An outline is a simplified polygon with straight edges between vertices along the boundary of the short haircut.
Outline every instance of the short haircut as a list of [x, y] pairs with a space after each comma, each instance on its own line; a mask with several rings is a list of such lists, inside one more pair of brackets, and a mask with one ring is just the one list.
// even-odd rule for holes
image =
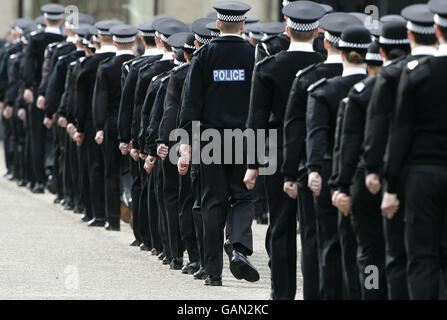
[[443, 41], [447, 41], [447, 27], [440, 27], [439, 25], [439, 28], [441, 32], [442, 38], [445, 40]]
[[381, 47], [383, 50], [386, 56], [389, 60], [393, 60], [399, 57], [408, 55], [411, 51], [411, 48], [409, 44], [404, 44], [406, 45], [382, 45]]
[[438, 41], [436, 35], [434, 34], [423, 34], [415, 33], [413, 32], [414, 37], [414, 41], [418, 44], [422, 45], [431, 46], [436, 45]]
[[148, 37], [144, 36], [141, 38], [143, 38], [147, 46], [156, 46], [155, 38], [151, 37]]
[[173, 51], [171, 46], [168, 45], [167, 42], [164, 41], [160, 39], [163, 43], [166, 50], [170, 52]]
[[291, 37], [294, 41], [303, 42], [312, 40], [314, 38], [315, 30], [309, 31], [297, 31], [290, 28], [289, 28], [291, 36]]
[[241, 30], [242, 22], [227, 22], [219, 20], [220, 27], [220, 31], [224, 33], [237, 33]]

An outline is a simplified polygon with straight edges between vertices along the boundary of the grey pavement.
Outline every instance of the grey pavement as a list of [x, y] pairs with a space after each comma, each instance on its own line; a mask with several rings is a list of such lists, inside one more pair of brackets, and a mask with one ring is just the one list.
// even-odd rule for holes
[[[251, 259], [260, 272], [261, 280], [255, 284], [235, 279], [231, 274], [228, 267], [228, 259], [224, 258], [223, 287], [205, 287], [202, 280], [195, 280], [189, 275], [184, 275], [161, 264], [157, 258], [128, 245], [133, 238], [130, 226], [122, 222], [121, 232], [110, 232], [100, 228], [87, 228], [80, 220], [80, 215], [65, 211], [59, 206], [52, 203], [54, 196], [48, 193], [41, 195], [33, 194], [25, 188], [20, 188], [14, 183], [0, 176], [0, 299], [152, 299], [156, 300], [175, 299], [197, 300], [220, 299], [259, 299], [264, 300], [269, 298], [270, 279], [264, 243], [266, 227], [253, 223], [254, 241], [254, 253]], [[302, 278], [298, 268], [298, 285], [297, 298], [302, 299]], [[0, 172], [4, 172], [3, 147], [0, 143]]]

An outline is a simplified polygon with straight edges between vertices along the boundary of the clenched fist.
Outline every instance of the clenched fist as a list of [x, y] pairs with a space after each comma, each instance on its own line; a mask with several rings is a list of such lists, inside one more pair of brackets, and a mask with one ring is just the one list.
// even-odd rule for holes
[[66, 118], [61, 116], [62, 117], [59, 117], [58, 121], [58, 125], [63, 128], [66, 128], [67, 126], [67, 120]]
[[397, 194], [392, 194], [385, 192], [383, 198], [381, 206], [382, 211], [385, 212], [386, 215], [388, 219], [392, 219], [397, 211], [398, 211], [400, 203], [397, 197]]
[[6, 108], [4, 108], [3, 112], [3, 116], [5, 119], [9, 119], [12, 118], [14, 110], [11, 106], [6, 106]]
[[37, 100], [36, 105], [38, 109], [43, 110], [45, 107], [45, 97], [41, 96], [39, 96]]
[[76, 132], [75, 136], [74, 134], [74, 139], [76, 143], [79, 147], [83, 145], [84, 138], [84, 134], [79, 132]]
[[376, 174], [368, 174], [365, 179], [365, 184], [370, 193], [374, 194], [372, 195], [377, 195], [379, 192], [381, 188], [381, 186], [380, 177]]
[[169, 147], [164, 144], [160, 144], [157, 149], [157, 154], [163, 161], [165, 160], [167, 156], [169, 151]]
[[283, 191], [288, 194], [289, 197], [293, 199], [296, 199], [298, 195], [298, 191], [297, 186], [298, 188], [298, 183], [296, 182], [292, 182], [288, 181], [286, 182], [285, 182], [283, 187]]
[[45, 116], [43, 123], [45, 127], [49, 130], [52, 128], [53, 122], [50, 118], [46, 117]]
[[150, 174], [156, 162], [156, 157], [150, 156], [146, 158], [144, 166], [145, 171], [149, 174]]
[[188, 171], [191, 158], [191, 146], [186, 144], [182, 144], [180, 147], [179, 154], [180, 152], [180, 157], [177, 164], [179, 174], [182, 175], [186, 175]]
[[338, 192], [335, 197], [335, 207], [336, 207], [342, 212], [344, 216], [348, 216], [350, 208], [351, 202], [351, 197], [348, 195], [347, 194]]
[[34, 96], [33, 92], [29, 89], [26, 89], [24, 92], [23, 97], [26, 103], [30, 104], [34, 102]]
[[98, 145], [101, 145], [103, 143], [104, 139], [104, 131], [101, 130], [96, 133], [95, 140]]
[[26, 110], [24, 108], [20, 108], [17, 113], [18, 118], [22, 121], [25, 121], [26, 119]]
[[124, 156], [128, 154], [130, 149], [130, 145], [127, 143], [122, 142], [119, 144], [119, 148], [120, 150], [122, 155]]
[[258, 175], [258, 170], [256, 169], [248, 169], [245, 174], [244, 179], [243, 181], [246, 186], [248, 190], [253, 190], [255, 186]]
[[316, 196], [319, 196], [321, 191], [322, 185], [322, 179], [319, 173], [317, 172], [313, 172], [309, 174], [308, 182], [308, 186], [311, 190]]
[[130, 154], [133, 160], [137, 162], [139, 159], [139, 150], [134, 148], [132, 148], [130, 152]]

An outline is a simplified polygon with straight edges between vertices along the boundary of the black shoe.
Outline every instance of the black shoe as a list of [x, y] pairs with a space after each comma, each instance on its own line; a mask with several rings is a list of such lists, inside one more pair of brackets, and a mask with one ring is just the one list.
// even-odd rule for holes
[[60, 202], [60, 205], [65, 206], [68, 202], [64, 197]]
[[91, 217], [87, 216], [89, 215], [84, 214], [81, 218], [81, 221], [84, 222], [90, 222], [92, 220]]
[[200, 263], [198, 262], [190, 262], [182, 268], [182, 274], [189, 274], [191, 275], [197, 272], [200, 268]]
[[120, 231], [120, 225], [111, 224], [108, 222], [106, 222], [104, 226], [105, 230], [110, 231]]
[[233, 246], [230, 240], [228, 238], [224, 243], [224, 250], [227, 255], [229, 259], [229, 263], [231, 264], [231, 261], [233, 257]]
[[198, 271], [193, 274], [194, 279], [201, 280], [205, 280], [208, 276], [208, 275], [205, 270], [204, 268], [200, 267]]
[[160, 260], [164, 260], [165, 256], [165, 255], [162, 251], [160, 254], [159, 252], [158, 259]]
[[30, 191], [32, 191], [34, 187], [35, 184], [32, 182], [28, 182], [26, 186]]
[[104, 227], [105, 225], [105, 221], [98, 220], [94, 218], [95, 219], [90, 220], [87, 225], [89, 227]]
[[81, 206], [77, 205], [76, 207], [75, 205], [74, 212], [76, 214], [82, 214], [84, 212], [84, 208]]
[[149, 251], [151, 250], [146, 244], [142, 243], [141, 242], [140, 246], [139, 246], [141, 251]]
[[173, 258], [170, 264], [170, 269], [177, 270], [182, 270], [183, 266], [183, 258]]
[[244, 279], [249, 282], [257, 282], [260, 278], [259, 274], [255, 267], [251, 264], [247, 257], [234, 249], [233, 253], [233, 257], [230, 264], [230, 270], [234, 277], [239, 280]]
[[165, 265], [170, 265], [170, 264], [172, 260], [172, 258], [166, 257], [162, 260], [162, 264]]
[[33, 193], [38, 194], [43, 194], [45, 191], [45, 186], [42, 184], [36, 184], [32, 190]]
[[219, 276], [208, 276], [205, 280], [205, 285], [208, 286], [222, 286], [222, 278]]
[[68, 203], [64, 206], [64, 210], [69, 211], [75, 210], [74, 209], [74, 203], [70, 202]]
[[151, 254], [154, 256], [158, 256], [160, 253], [157, 249], [153, 248], [152, 247]]
[[128, 245], [134, 247], [139, 247], [141, 243], [139, 242], [141, 241], [139, 241], [135, 239], [136, 240], [134, 240]]
[[27, 185], [26, 181], [22, 180], [18, 180], [17, 183], [18, 187], [25, 187]]
[[63, 201], [63, 198], [58, 196], [59, 197], [56, 197], [53, 201], [54, 204], [58, 204], [61, 203], [62, 199]]
[[14, 175], [11, 173], [7, 175], [6, 178], [10, 181], [14, 181], [15, 179]]

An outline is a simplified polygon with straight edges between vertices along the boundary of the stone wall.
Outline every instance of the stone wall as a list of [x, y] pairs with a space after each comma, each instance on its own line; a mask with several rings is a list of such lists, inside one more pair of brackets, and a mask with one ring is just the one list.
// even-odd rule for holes
[[4, 38], [6, 35], [9, 29], [10, 24], [16, 19], [18, 11], [17, 4], [17, 0], [1, 0], [0, 21], [0, 38]]

